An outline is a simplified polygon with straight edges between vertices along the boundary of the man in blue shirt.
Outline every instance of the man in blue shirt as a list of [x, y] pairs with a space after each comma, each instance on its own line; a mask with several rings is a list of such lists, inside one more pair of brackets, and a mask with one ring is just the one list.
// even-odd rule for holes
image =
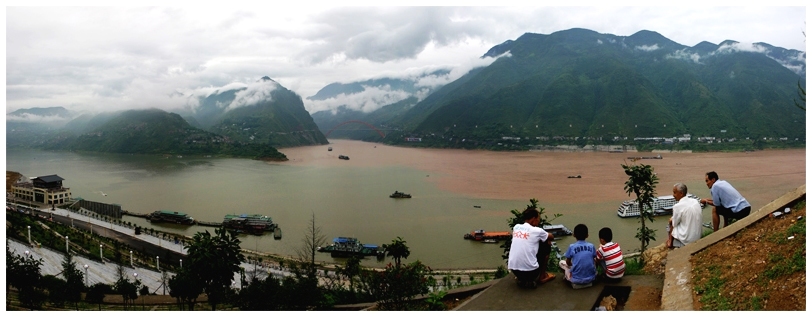
[[724, 216], [724, 226], [727, 227], [730, 223], [731, 219], [741, 219], [749, 215], [751, 207], [748, 201], [734, 188], [726, 181], [720, 180], [716, 172], [712, 171], [705, 174], [705, 181], [711, 193], [712, 198], [705, 198], [700, 200], [701, 204], [709, 203], [713, 205], [712, 219], [713, 229], [714, 232], [718, 230], [720, 221], [719, 216]]

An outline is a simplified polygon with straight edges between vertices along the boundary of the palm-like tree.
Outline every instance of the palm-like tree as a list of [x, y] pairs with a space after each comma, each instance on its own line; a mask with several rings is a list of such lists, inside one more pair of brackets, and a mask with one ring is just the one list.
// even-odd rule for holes
[[401, 263], [400, 259], [402, 258], [406, 259], [410, 255], [410, 251], [406, 243], [402, 238], [398, 236], [397, 239], [392, 240], [392, 243], [388, 245], [384, 244], [383, 249], [385, 250], [386, 256], [389, 256], [393, 258], [397, 267], [400, 267]]

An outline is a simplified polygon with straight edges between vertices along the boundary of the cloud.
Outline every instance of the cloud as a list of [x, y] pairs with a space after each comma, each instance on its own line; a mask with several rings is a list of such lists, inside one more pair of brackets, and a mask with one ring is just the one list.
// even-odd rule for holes
[[331, 9], [316, 15], [309, 22], [317, 27], [305, 33], [305, 37], [316, 40], [300, 52], [309, 62], [342, 61], [364, 59], [375, 62], [384, 62], [405, 59], [414, 59], [430, 45], [439, 47], [452, 46], [472, 38], [488, 37], [499, 31], [489, 26], [492, 22], [489, 18], [500, 14], [498, 8], [490, 12], [477, 8], [443, 7], [348, 7]]
[[726, 54], [738, 52], [752, 52], [766, 54], [770, 49], [764, 46], [754, 43], [746, 43], [734, 42], [732, 43], [727, 43], [719, 46], [712, 54]]
[[6, 115], [6, 121], [11, 122], [37, 123], [63, 123], [68, 121], [73, 118], [66, 118], [62, 116], [55, 115], [49, 116], [43, 116], [27, 113], [13, 115], [9, 114]]
[[658, 43], [653, 45], [647, 45], [637, 46], [636, 45], [635, 50], [640, 50], [649, 52], [652, 51], [659, 49]]
[[349, 109], [368, 113], [378, 109], [386, 105], [392, 104], [406, 99], [413, 95], [401, 90], [392, 90], [388, 85], [381, 87], [364, 86], [364, 91], [352, 95], [341, 94], [333, 98], [322, 100], [315, 100], [310, 103], [310, 109], [311, 113], [329, 110], [335, 113], [339, 107], [344, 106]]
[[668, 59], [679, 59], [693, 62], [699, 64], [700, 64], [700, 60], [701, 56], [700, 55], [696, 53], [688, 52], [687, 49], [681, 49], [669, 54], [665, 56]]
[[[475, 68], [487, 66], [500, 57], [510, 57], [511, 53], [507, 52], [497, 57], [472, 58], [455, 65], [439, 67], [435, 66], [410, 68], [393, 72], [385, 72], [371, 79], [380, 79], [384, 78], [397, 79], [413, 82], [415, 88], [419, 88], [414, 92], [393, 89], [387, 85], [381, 87], [363, 86], [364, 91], [353, 94], [341, 94], [336, 97], [323, 100], [305, 100], [305, 107], [311, 113], [330, 110], [334, 113], [343, 106], [349, 109], [360, 111], [367, 113], [377, 110], [384, 106], [412, 97], [416, 97], [418, 102], [422, 100], [435, 89], [454, 81], [463, 76]], [[449, 70], [442, 74], [433, 74], [439, 70]]]
[[280, 86], [274, 81], [259, 80], [261, 81], [250, 84], [243, 90], [237, 92], [233, 101], [226, 107], [226, 111], [230, 111], [240, 107], [246, 106], [255, 105], [261, 102], [268, 102], [272, 101], [272, 92]]

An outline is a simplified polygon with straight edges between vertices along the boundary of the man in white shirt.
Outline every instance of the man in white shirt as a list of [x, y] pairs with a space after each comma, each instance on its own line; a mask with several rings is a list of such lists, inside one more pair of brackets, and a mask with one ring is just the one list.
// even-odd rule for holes
[[553, 239], [553, 235], [547, 232], [538, 226], [540, 222], [540, 212], [535, 208], [529, 207], [522, 213], [522, 217], [525, 222], [514, 226], [512, 235], [508, 262], [508, 268], [515, 276], [520, 286], [533, 288], [537, 285], [554, 279], [555, 275], [547, 272], [546, 269]]
[[681, 183], [676, 183], [672, 190], [674, 197], [677, 202], [673, 207], [673, 213], [669, 223], [669, 235], [667, 241], [667, 247], [682, 247], [701, 238], [702, 232], [702, 209], [699, 202], [695, 199], [685, 198], [687, 194], [687, 186]]

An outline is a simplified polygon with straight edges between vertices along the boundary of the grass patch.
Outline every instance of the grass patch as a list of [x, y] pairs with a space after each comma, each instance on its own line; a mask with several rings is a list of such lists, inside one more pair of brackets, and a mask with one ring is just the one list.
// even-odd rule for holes
[[762, 302], [765, 300], [760, 296], [752, 296], [750, 299], [750, 310], [757, 311], [758, 311], [763, 309]]
[[624, 275], [643, 275], [647, 274], [643, 271], [644, 265], [643, 260], [639, 257], [629, 257], [631, 258], [624, 259], [625, 263], [625, 270]]
[[764, 277], [771, 279], [775, 279], [781, 276], [791, 274], [798, 271], [802, 271], [806, 268], [804, 252], [805, 248], [803, 249], [799, 249], [794, 252], [790, 258], [783, 255], [770, 254], [769, 258], [772, 265], [769, 269], [764, 272]]
[[[727, 297], [722, 294], [723, 290], [722, 289], [726, 282], [726, 279], [720, 278], [721, 274], [721, 271], [719, 267], [715, 265], [711, 265], [705, 269], [708, 274], [695, 274], [694, 288], [695, 292], [699, 295], [703, 310], [732, 310], [732, 304]], [[700, 280], [700, 276], [710, 276], [705, 280]]]

